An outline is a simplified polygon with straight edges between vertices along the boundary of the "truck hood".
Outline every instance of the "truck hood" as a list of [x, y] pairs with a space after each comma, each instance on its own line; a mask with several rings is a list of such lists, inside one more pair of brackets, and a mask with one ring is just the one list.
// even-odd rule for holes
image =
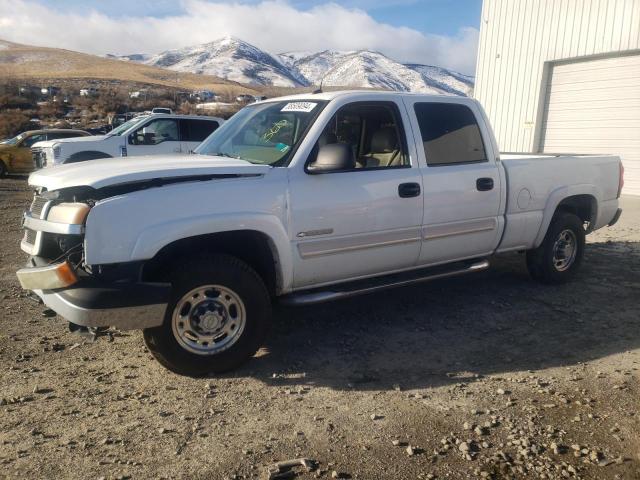
[[104, 140], [108, 136], [104, 135], [97, 136], [84, 136], [59, 139], [38, 142], [32, 146], [36, 147], [43, 148], [51, 147], [55, 144], [62, 143], [93, 142], [100, 141]]
[[39, 170], [31, 174], [29, 178], [29, 184], [36, 187], [42, 187], [50, 191], [58, 190], [71, 187], [88, 187], [96, 189], [111, 186], [155, 180], [179, 179], [183, 177], [202, 177], [222, 175], [258, 175], [267, 173], [272, 167], [265, 165], [255, 165], [247, 161], [222, 157], [195, 155], [165, 155], [161, 156], [146, 156], [102, 159], [57, 166], [51, 168]]

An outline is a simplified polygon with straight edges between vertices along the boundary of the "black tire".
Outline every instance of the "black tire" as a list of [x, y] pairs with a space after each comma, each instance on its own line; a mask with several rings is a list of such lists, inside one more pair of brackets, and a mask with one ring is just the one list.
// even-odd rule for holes
[[7, 176], [7, 168], [3, 161], [1, 159], [0, 162], [0, 178], [3, 178]]
[[[535, 280], [547, 284], [558, 284], [567, 282], [573, 278], [578, 270], [583, 260], [585, 245], [585, 232], [582, 220], [576, 215], [565, 212], [557, 212], [552, 220], [542, 243], [538, 248], [526, 252], [527, 267], [530, 274]], [[562, 265], [562, 258], [554, 257], [556, 253], [556, 242], [561, 242], [560, 236], [572, 238], [567, 232], [573, 232], [573, 240], [575, 240], [575, 256], [566, 265]], [[559, 257], [564, 256], [558, 252]]]
[[[143, 330], [143, 334], [145, 343], [150, 352], [164, 367], [178, 374], [198, 377], [211, 373], [220, 373], [234, 369], [252, 357], [264, 342], [271, 323], [271, 300], [263, 280], [251, 267], [237, 258], [227, 255], [215, 255], [205, 259], [193, 260], [180, 265], [174, 273], [172, 280], [173, 287], [171, 297], [162, 326]], [[233, 344], [224, 350], [213, 354], [203, 354], [193, 353], [181, 345], [172, 327], [174, 311], [182, 298], [193, 290], [206, 285], [218, 285], [229, 289], [239, 297], [246, 313], [243, 329]]]

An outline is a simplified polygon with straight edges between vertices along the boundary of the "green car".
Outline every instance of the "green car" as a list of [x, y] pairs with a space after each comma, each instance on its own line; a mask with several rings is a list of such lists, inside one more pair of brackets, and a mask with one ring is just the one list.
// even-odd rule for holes
[[36, 167], [32, 158], [30, 147], [37, 142], [66, 138], [89, 136], [90, 134], [82, 130], [62, 129], [50, 129], [48, 130], [35, 130], [22, 133], [13, 138], [4, 141], [0, 143], [0, 177], [10, 174], [25, 174], [34, 171]]

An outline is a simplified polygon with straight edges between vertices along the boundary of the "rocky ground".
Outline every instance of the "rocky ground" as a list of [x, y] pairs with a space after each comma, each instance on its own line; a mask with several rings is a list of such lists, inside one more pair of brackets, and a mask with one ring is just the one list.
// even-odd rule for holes
[[[0, 478], [300, 478], [422, 479], [445, 478], [539, 478], [640, 479], [640, 199], [624, 198], [624, 214], [619, 224], [590, 236], [583, 272], [573, 284], [557, 287], [540, 286], [528, 278], [522, 256], [515, 255], [493, 260], [494, 268], [488, 272], [315, 307], [278, 310], [269, 342], [250, 363], [233, 374], [217, 378], [193, 379], [169, 374], [145, 352], [140, 332], [114, 332], [93, 342], [69, 332], [62, 318], [45, 318], [41, 307], [26, 297], [13, 273], [26, 259], [19, 249], [21, 212], [31, 198], [24, 179], [3, 179], [0, 187]], [[310, 460], [278, 477], [273, 462], [302, 458]]]

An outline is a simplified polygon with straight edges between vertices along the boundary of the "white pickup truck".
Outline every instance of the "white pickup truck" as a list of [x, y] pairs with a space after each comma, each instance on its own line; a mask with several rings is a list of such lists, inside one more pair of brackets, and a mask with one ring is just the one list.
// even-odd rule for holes
[[77, 326], [143, 329], [147, 348], [165, 367], [191, 376], [232, 369], [254, 354], [266, 337], [274, 298], [294, 305], [321, 302], [406, 284], [484, 270], [492, 254], [524, 250], [532, 278], [547, 283], [565, 282], [575, 274], [583, 258], [586, 233], [617, 222], [623, 171], [618, 156], [500, 155], [485, 113], [476, 101], [466, 98], [361, 91], [308, 94], [274, 99], [246, 106], [199, 146], [194, 155], [104, 160], [37, 171], [28, 180], [38, 190], [29, 211], [25, 213], [22, 249], [32, 256], [17, 275], [23, 287], [34, 291], [46, 305]]
[[148, 155], [187, 153], [195, 148], [225, 121], [216, 117], [177, 115], [168, 114], [149, 114], [135, 117], [114, 129], [106, 135], [38, 142], [32, 146], [32, 156], [37, 169], [65, 163], [74, 163], [89, 160], [118, 157]]

